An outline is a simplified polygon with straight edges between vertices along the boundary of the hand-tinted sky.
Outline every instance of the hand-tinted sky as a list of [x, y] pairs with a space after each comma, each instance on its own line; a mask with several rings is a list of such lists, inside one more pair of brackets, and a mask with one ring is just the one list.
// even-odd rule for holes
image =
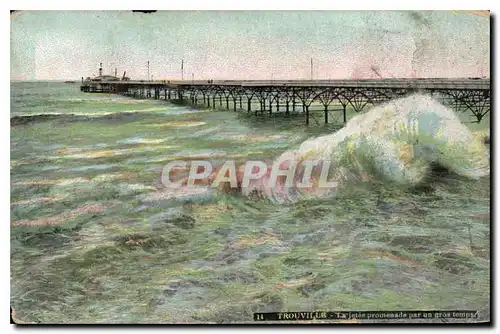
[[11, 15], [11, 76], [13, 80], [77, 79], [97, 74], [98, 65], [102, 61], [105, 74], [111, 74], [116, 66], [120, 75], [126, 70], [130, 78], [143, 79], [147, 77], [147, 60], [151, 62], [151, 73], [155, 79], [178, 79], [181, 75], [181, 59], [184, 59], [184, 79], [191, 79], [191, 73], [198, 79], [310, 79], [310, 58], [314, 62], [314, 79], [378, 77], [456, 77], [489, 76], [490, 32], [489, 16], [458, 12], [335, 11], [160, 11], [152, 14], [134, 13], [126, 11], [26, 11]]

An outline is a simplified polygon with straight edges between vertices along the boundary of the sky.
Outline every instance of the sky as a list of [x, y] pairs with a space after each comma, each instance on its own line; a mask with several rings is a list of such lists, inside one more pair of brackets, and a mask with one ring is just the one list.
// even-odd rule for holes
[[11, 14], [11, 80], [65, 80], [98, 75], [99, 63], [103, 63], [104, 74], [113, 74], [116, 67], [120, 77], [125, 70], [132, 79], [147, 79], [147, 60], [154, 79], [181, 79], [181, 61], [184, 60], [184, 79], [238, 79], [242, 80], [261, 79], [311, 79], [311, 58], [313, 58], [313, 79], [386, 78], [409, 77], [466, 77], [489, 76], [490, 60], [490, 20], [487, 13], [447, 11], [160, 11], [149, 14], [126, 11], [22, 11]]

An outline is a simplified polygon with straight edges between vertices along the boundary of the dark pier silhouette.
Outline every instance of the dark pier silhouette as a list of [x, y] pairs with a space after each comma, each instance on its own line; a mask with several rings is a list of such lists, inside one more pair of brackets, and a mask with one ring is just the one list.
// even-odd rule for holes
[[[324, 122], [329, 123], [333, 112], [340, 112], [343, 117], [343, 123], [347, 121], [346, 110], [349, 105], [355, 112], [360, 112], [368, 105], [376, 105], [392, 99], [415, 93], [429, 94], [460, 112], [471, 111], [479, 123], [490, 110], [490, 78], [423, 78], [334, 80], [188, 80], [137, 81], [126, 78], [124, 73], [123, 79], [104, 76], [99, 79], [82, 80], [81, 90], [85, 92], [115, 93], [143, 99], [150, 98], [189, 104], [196, 106], [201, 105], [213, 108], [217, 107], [235, 111], [253, 112], [257, 115], [267, 113], [271, 115], [277, 113], [288, 115], [292, 113], [302, 113], [305, 117], [305, 123], [310, 124], [311, 105], [321, 108], [324, 115]], [[251, 110], [256, 103], [258, 108]]]

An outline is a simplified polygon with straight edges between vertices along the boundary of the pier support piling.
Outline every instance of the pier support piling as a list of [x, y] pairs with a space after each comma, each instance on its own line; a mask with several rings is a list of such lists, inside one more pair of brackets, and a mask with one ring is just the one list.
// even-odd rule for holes
[[[261, 82], [226, 80], [214, 83], [209, 80], [209, 84], [204, 83], [167, 81], [141, 81], [119, 80], [113, 81], [89, 79], [82, 81], [81, 92], [114, 93], [135, 98], [148, 98], [184, 101], [197, 105], [199, 100], [198, 93], [203, 95], [203, 104], [215, 109], [217, 96], [221, 109], [225, 98], [226, 109], [238, 111], [238, 101], [240, 110], [252, 111], [253, 96], [260, 102], [253, 107], [256, 115], [269, 111], [269, 115], [273, 115], [274, 100], [276, 100], [276, 109], [278, 113], [284, 109], [286, 115], [300, 111], [298, 104], [302, 104], [302, 111], [306, 117], [306, 124], [310, 124], [310, 116], [318, 123], [310, 108], [312, 101], [321, 101], [324, 107], [324, 123], [337, 122], [338, 117], [330, 118], [329, 111], [342, 111], [342, 122], [347, 123], [347, 105], [356, 112], [361, 112], [367, 104], [376, 105], [389, 100], [406, 96], [415, 92], [429, 93], [447, 105], [455, 108], [457, 112], [471, 112], [480, 123], [490, 111], [490, 86], [489, 79], [472, 78], [466, 79], [439, 79], [429, 78], [416, 80], [387, 79], [347, 80], [334, 80], [327, 82], [323, 80], [274, 82]], [[328, 108], [333, 100], [338, 100], [334, 108]], [[247, 98], [247, 104], [244, 108], [243, 95]], [[232, 98], [233, 107], [230, 107], [230, 98]], [[256, 106], [260, 104], [260, 109]]]

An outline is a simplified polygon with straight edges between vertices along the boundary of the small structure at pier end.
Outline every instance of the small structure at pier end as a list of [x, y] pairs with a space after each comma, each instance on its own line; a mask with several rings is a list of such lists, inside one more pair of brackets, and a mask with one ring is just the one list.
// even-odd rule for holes
[[82, 84], [80, 89], [84, 92], [107, 93], [117, 93], [120, 91], [110, 90], [108, 83], [113, 82], [130, 80], [131, 79], [125, 76], [126, 72], [125, 71], [121, 79], [117, 75], [117, 68], [115, 68], [115, 75], [104, 75], [103, 72], [102, 63], [100, 63], [99, 71], [99, 75], [92, 78], [88, 76], [85, 80], [82, 76]]

